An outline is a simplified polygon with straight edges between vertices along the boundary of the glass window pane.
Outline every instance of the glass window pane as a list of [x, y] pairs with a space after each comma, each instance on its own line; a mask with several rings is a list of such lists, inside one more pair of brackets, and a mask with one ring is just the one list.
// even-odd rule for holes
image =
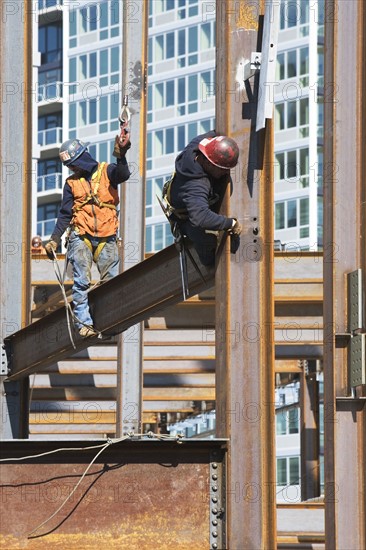
[[275, 105], [275, 129], [276, 131], [283, 130], [284, 128], [284, 105], [285, 104], [281, 103]]
[[178, 32], [178, 55], [184, 55], [186, 50], [185, 46], [186, 42], [186, 31], [183, 29]]
[[163, 147], [163, 131], [159, 130], [161, 131], [156, 131], [154, 134], [154, 156], [160, 156], [164, 154]]
[[178, 81], [178, 103], [184, 103], [185, 101], [185, 78], [180, 78]]
[[287, 128], [291, 128], [296, 126], [297, 122], [296, 111], [297, 105], [297, 101], [289, 101], [287, 104]]
[[297, 167], [296, 154], [296, 150], [294, 151], [288, 151], [287, 154], [287, 178], [293, 178], [297, 176]]
[[89, 59], [89, 77], [91, 78], [96, 76], [97, 72], [97, 54], [94, 52], [90, 54]]
[[108, 50], [101, 50], [99, 54], [99, 74], [107, 74], [108, 72]]
[[309, 102], [308, 98], [305, 98], [300, 100], [300, 125], [308, 125], [309, 123]]
[[300, 411], [298, 407], [290, 409], [289, 408], [288, 414], [289, 432], [290, 434], [299, 433], [299, 413]]
[[164, 84], [160, 83], [155, 85], [154, 90], [154, 106], [157, 110], [158, 109], [163, 107], [163, 100]]
[[288, 52], [287, 53], [287, 78], [291, 78], [296, 76], [297, 74], [296, 61], [296, 50], [292, 50]]
[[306, 149], [301, 149], [300, 152], [300, 174], [301, 176], [310, 174], [309, 173], [309, 151], [306, 147]]
[[286, 434], [286, 416], [284, 412], [285, 411], [280, 411], [276, 413], [276, 434], [278, 435], [282, 435]]
[[171, 80], [166, 82], [166, 106], [171, 106], [175, 104], [174, 97], [174, 84], [175, 84], [174, 80]]
[[76, 58], [71, 58], [69, 62], [69, 74], [70, 82], [74, 82], [77, 80], [76, 69]]
[[120, 99], [118, 93], [113, 93], [110, 97], [110, 119], [115, 120], [113, 119], [117, 120], [119, 114], [120, 108]]
[[309, 223], [309, 199], [307, 198], [302, 198], [304, 199], [300, 199], [300, 225], [308, 225]]
[[295, 27], [300, 19], [301, 8], [296, 1], [293, 1], [288, 3], [286, 12], [287, 26], [288, 27]]
[[71, 128], [75, 128], [76, 126], [76, 103], [71, 103], [69, 109], [69, 127]]
[[291, 201], [287, 201], [287, 227], [296, 227], [297, 223], [297, 204], [296, 200], [289, 200]]
[[308, 74], [309, 72], [309, 48], [307, 47], [305, 48], [301, 48], [300, 51], [300, 73], [301, 75]]
[[106, 2], [102, 2], [100, 5], [100, 22], [99, 24], [100, 28], [104, 28], [108, 26], [108, 3]]
[[166, 36], [166, 57], [167, 59], [175, 57], [175, 50], [174, 46], [175, 42], [174, 37], [174, 32], [170, 33], [169, 32]]
[[99, 104], [99, 120], [102, 121], [106, 121], [108, 118], [108, 97], [104, 95], [105, 96], [101, 96]]
[[164, 44], [163, 35], [158, 35], [160, 36], [155, 37], [154, 60], [157, 62], [162, 60], [163, 58], [163, 52]]
[[299, 457], [290, 457], [289, 460], [289, 484], [292, 485], [299, 485], [300, 483], [299, 459]]
[[285, 225], [285, 207], [284, 209], [285, 204], [282, 202], [275, 204], [275, 230], [284, 229]]
[[97, 10], [97, 5], [92, 3], [89, 7], [89, 27], [90, 31], [92, 31], [96, 30], [97, 26], [97, 22], [99, 17], [99, 10]]
[[191, 101], [195, 101], [198, 99], [197, 80], [198, 82], [197, 75], [191, 75], [189, 76], [188, 85], [188, 100]]
[[80, 79], [85, 80], [83, 79], [87, 79], [87, 56], [85, 55], [83, 55], [79, 57], [80, 63]]
[[198, 51], [198, 28], [196, 27], [190, 27], [188, 30], [188, 34], [189, 38], [188, 39], [189, 49], [189, 53], [193, 53]]
[[277, 153], [275, 156], [275, 168], [274, 166], [275, 172], [275, 180], [281, 180], [285, 179], [285, 166], [284, 157], [285, 159], [284, 153]]
[[283, 486], [287, 485], [287, 471], [286, 473], [287, 463], [286, 458], [278, 458], [276, 462], [277, 462], [277, 485]]
[[119, 63], [119, 47], [115, 47], [111, 49], [111, 71], [114, 72], [118, 72], [120, 68]]
[[178, 150], [181, 151], [183, 150], [186, 144], [185, 141], [185, 126], [179, 126], [178, 129]]
[[92, 124], [96, 122], [96, 104], [97, 104], [95, 99], [90, 99], [89, 102], [89, 123]]
[[206, 23], [201, 25], [201, 43], [200, 41], [201, 50], [210, 48], [211, 44], [211, 25], [210, 23]]
[[285, 68], [284, 57], [284, 53], [280, 53], [277, 55], [276, 66], [276, 80], [283, 80], [285, 77]]
[[173, 153], [175, 148], [174, 137], [174, 128], [170, 128], [166, 130], [166, 154], [168, 154]]
[[120, 19], [119, 11], [122, 4], [119, 0], [113, 0], [111, 1], [110, 10], [110, 21], [111, 25], [116, 25], [119, 23]]

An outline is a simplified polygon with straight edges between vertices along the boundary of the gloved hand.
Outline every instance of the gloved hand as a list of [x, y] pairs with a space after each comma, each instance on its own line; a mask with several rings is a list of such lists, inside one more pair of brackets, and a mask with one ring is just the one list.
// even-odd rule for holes
[[45, 246], [45, 250], [47, 255], [49, 259], [54, 260], [55, 258], [55, 254], [58, 247], [58, 243], [51, 239]]
[[113, 152], [113, 156], [117, 158], [120, 158], [125, 155], [128, 150], [131, 146], [131, 143], [129, 137], [129, 132], [126, 132], [124, 137], [124, 141], [125, 145], [121, 145], [120, 140], [120, 136], [118, 135], [116, 136], [114, 146]]
[[235, 222], [229, 230], [229, 233], [239, 236], [241, 234], [242, 230], [242, 226], [239, 221], [235, 218], [234, 217]]

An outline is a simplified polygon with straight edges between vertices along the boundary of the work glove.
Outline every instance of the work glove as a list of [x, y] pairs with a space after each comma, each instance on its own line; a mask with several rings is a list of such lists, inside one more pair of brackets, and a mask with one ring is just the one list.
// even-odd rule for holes
[[55, 260], [55, 254], [58, 247], [58, 243], [51, 239], [45, 246], [45, 250], [47, 255], [49, 259], [54, 260]]
[[125, 132], [125, 136], [123, 138], [124, 145], [121, 144], [120, 137], [118, 134], [115, 139], [113, 152], [113, 156], [117, 158], [122, 158], [126, 153], [131, 146], [131, 143], [129, 137], [129, 132]]
[[234, 222], [232, 226], [229, 230], [229, 233], [233, 235], [239, 236], [241, 234], [242, 230], [242, 226], [238, 220], [234, 218]]

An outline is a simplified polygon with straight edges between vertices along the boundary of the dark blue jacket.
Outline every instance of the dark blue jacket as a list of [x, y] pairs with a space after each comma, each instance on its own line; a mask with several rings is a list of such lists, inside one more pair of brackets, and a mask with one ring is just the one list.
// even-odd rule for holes
[[175, 167], [175, 176], [170, 191], [171, 204], [174, 208], [187, 210], [190, 223], [195, 226], [203, 229], [216, 230], [226, 230], [232, 227], [233, 219], [219, 214], [218, 211], [229, 180], [227, 176], [219, 179], [215, 179], [211, 177], [204, 171], [202, 166], [195, 160], [198, 152], [198, 144], [202, 139], [216, 136], [216, 132], [212, 131], [205, 134], [195, 137], [176, 158]]

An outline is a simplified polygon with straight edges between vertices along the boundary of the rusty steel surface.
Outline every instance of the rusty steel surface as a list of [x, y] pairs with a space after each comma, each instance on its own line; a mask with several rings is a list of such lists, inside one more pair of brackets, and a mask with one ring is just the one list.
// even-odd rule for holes
[[[123, 331], [167, 306], [182, 301], [182, 293], [178, 254], [174, 245], [172, 245], [93, 290], [89, 294], [89, 301], [96, 328], [107, 337]], [[93, 339], [83, 339], [77, 336], [75, 338], [76, 350], [72, 346], [67, 327], [65, 309], [61, 308], [6, 338], [8, 356], [11, 361], [11, 369], [10, 378], [15, 380], [41, 370], [61, 359], [87, 347], [92, 343]], [[193, 295], [213, 285], [214, 279], [214, 270], [200, 265], [197, 255], [191, 250], [192, 254], [199, 265], [205, 279], [205, 283], [188, 259], [188, 274], [190, 291]]]
[[0, 491], [0, 510], [2, 518], [0, 532], [0, 547], [7, 550], [22, 548], [37, 549], [76, 549], [125, 548], [129, 550], [151, 549], [168, 550], [209, 549], [210, 471], [210, 461], [213, 455], [218, 464], [223, 460], [225, 452], [225, 440], [185, 441], [181, 443], [161, 441], [126, 441], [110, 445], [98, 458], [64, 507], [48, 522], [32, 534], [33, 538], [28, 538], [31, 532], [54, 513], [71, 493], [92, 459], [100, 449], [79, 450], [92, 445], [105, 445], [105, 440], [65, 441], [31, 442], [17, 441], [3, 442], [1, 452], [1, 458], [25, 456], [51, 451], [60, 447], [72, 449], [21, 462], [0, 463], [1, 480]]
[[[349, 332], [346, 287], [347, 273], [363, 268], [363, 286], [365, 290], [366, 267], [365, 263], [366, 251], [365, 205], [366, 187], [365, 142], [366, 107], [365, 95], [366, 73], [365, 65], [366, 45], [366, 11], [364, 1], [326, 1], [325, 22], [325, 74], [324, 97], [324, 250], [327, 258], [324, 262], [324, 324], [327, 330], [324, 336], [324, 417], [325, 441], [324, 445], [325, 461], [325, 531], [327, 548], [360, 550], [366, 548], [366, 523], [365, 518], [366, 504], [365, 479], [366, 447], [366, 422], [365, 387], [357, 387], [354, 399], [343, 399], [351, 394], [348, 377], [348, 354], [347, 343], [336, 338], [336, 334]], [[364, 309], [362, 323], [366, 322]], [[360, 330], [366, 330], [365, 323]]]
[[230, 438], [227, 463], [228, 471], [228, 507], [227, 544], [231, 550], [253, 549], [257, 550], [275, 548], [276, 541], [275, 494], [274, 381], [274, 348], [271, 330], [274, 320], [273, 287], [273, 179], [270, 168], [273, 151], [272, 125], [257, 133], [255, 128], [258, 76], [244, 84], [244, 61], [251, 58], [251, 52], [258, 51], [260, 15], [264, 13], [264, 2], [231, 1], [225, 2], [218, 0], [216, 4], [217, 38], [217, 70], [216, 129], [221, 133], [227, 134], [237, 141], [240, 151], [239, 165], [232, 172], [234, 191], [223, 207], [229, 215], [237, 217], [243, 226], [240, 248], [234, 257], [226, 249], [219, 259], [216, 283], [217, 436]]

